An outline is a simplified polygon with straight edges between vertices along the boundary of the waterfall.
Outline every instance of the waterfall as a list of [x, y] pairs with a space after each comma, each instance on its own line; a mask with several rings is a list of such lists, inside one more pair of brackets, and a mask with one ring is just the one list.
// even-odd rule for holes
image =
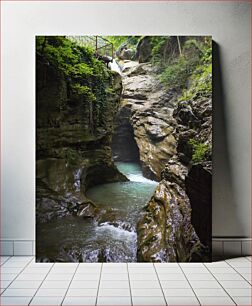
[[120, 74], [121, 76], [122, 74], [122, 70], [121, 68], [115, 59], [113, 59], [112, 62], [109, 63], [109, 67], [111, 70], [116, 72]]

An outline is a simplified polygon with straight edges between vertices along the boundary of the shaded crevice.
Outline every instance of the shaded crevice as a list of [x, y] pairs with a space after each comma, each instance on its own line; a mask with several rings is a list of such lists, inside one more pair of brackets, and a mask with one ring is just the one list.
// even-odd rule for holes
[[134, 131], [132, 126], [129, 120], [129, 117], [125, 117], [123, 112], [122, 111], [118, 113], [116, 120], [115, 127], [115, 131], [112, 140], [112, 152], [114, 161], [129, 162], [133, 162], [140, 163], [139, 149], [135, 140], [134, 135]]

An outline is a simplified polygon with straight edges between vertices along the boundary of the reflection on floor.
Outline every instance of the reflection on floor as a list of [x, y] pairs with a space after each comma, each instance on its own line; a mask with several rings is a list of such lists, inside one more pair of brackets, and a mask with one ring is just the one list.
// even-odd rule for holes
[[242, 257], [211, 263], [172, 263], [162, 264], [140, 263], [119, 264], [111, 263], [55, 263], [35, 263], [34, 257], [23, 257], [1, 257], [1, 290], [0, 305], [125, 305], [202, 305], [251, 305], [251, 257]]

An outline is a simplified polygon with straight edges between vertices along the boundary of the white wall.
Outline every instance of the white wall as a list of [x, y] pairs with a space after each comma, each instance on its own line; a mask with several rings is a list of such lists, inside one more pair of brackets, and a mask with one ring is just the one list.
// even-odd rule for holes
[[98, 2], [56, 2], [6, 1], [1, 3], [2, 9], [2, 103], [2, 180], [1, 233], [3, 239], [20, 239], [33, 240], [35, 236], [35, 67], [35, 53], [34, 38], [36, 34], [79, 34], [115, 34], [212, 35], [220, 48], [221, 69], [223, 80], [223, 96], [216, 97], [218, 103], [215, 107], [214, 146], [214, 158], [215, 164], [213, 194], [213, 236], [250, 236], [250, 79], [250, 4], [242, 2], [168, 2]]

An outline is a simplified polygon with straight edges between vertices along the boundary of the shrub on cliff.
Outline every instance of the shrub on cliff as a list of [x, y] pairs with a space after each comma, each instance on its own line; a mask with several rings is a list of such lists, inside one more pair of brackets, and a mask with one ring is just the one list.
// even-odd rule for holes
[[189, 142], [189, 143], [192, 147], [193, 154], [192, 155], [192, 162], [195, 163], [199, 163], [207, 160], [207, 156], [211, 151], [209, 145], [200, 142], [194, 139], [190, 139]]
[[111, 80], [111, 72], [106, 68], [104, 64], [95, 57], [94, 50], [88, 47], [82, 47], [63, 36], [37, 36], [36, 41], [36, 54], [37, 64], [41, 64], [45, 66], [51, 67], [62, 74], [68, 85], [68, 89], [73, 100], [77, 100], [82, 101], [84, 109], [88, 105], [90, 105], [92, 115], [93, 125], [96, 126], [103, 120], [102, 115], [102, 111], [106, 98], [106, 89], [110, 86]]
[[198, 86], [197, 92], [202, 91], [204, 94], [206, 91], [211, 92], [211, 75], [211, 71], [212, 57], [211, 38], [206, 36], [207, 37], [166, 36], [151, 36], [152, 56], [152, 61], [153, 65], [157, 66], [160, 76], [161, 82], [168, 88], [173, 88], [180, 91], [188, 89], [194, 82], [194, 87]]

